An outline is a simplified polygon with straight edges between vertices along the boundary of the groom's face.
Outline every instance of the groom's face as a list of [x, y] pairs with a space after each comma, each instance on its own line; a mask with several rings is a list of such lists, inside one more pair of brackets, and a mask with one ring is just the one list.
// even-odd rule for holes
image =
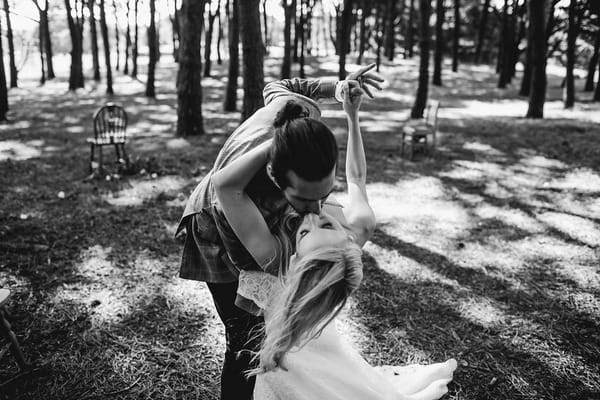
[[300, 214], [313, 213], [318, 214], [321, 210], [322, 205], [333, 189], [335, 181], [335, 167], [328, 176], [318, 181], [308, 181], [300, 177], [293, 171], [289, 171], [286, 173], [289, 185], [282, 191], [284, 196], [293, 208]]

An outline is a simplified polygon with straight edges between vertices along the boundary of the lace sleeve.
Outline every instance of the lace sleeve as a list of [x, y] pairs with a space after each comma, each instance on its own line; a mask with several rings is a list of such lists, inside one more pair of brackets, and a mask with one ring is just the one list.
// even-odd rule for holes
[[245, 270], [240, 270], [239, 283], [237, 293], [246, 298], [254, 301], [256, 305], [263, 309], [265, 309], [274, 294], [279, 282], [277, 277], [261, 271]]

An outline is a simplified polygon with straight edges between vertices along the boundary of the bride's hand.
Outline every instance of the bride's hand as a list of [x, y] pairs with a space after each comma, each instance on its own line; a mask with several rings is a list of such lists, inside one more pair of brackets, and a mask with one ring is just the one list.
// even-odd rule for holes
[[343, 82], [342, 90], [343, 98], [343, 108], [347, 115], [352, 117], [356, 115], [359, 109], [362, 99], [363, 91], [360, 86], [359, 82], [354, 80], [348, 80]]

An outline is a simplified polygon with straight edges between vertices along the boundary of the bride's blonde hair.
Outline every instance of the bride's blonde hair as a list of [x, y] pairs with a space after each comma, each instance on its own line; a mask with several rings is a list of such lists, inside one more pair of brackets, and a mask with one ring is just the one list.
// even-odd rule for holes
[[258, 356], [261, 366], [249, 374], [265, 373], [279, 367], [285, 369], [282, 358], [294, 347], [301, 347], [307, 342], [321, 334], [326, 325], [340, 312], [352, 292], [357, 289], [362, 279], [361, 247], [349, 241], [345, 247], [331, 247], [318, 249], [290, 263], [289, 269], [284, 277], [284, 288], [274, 301], [271, 313], [266, 319], [265, 330], [266, 335]]

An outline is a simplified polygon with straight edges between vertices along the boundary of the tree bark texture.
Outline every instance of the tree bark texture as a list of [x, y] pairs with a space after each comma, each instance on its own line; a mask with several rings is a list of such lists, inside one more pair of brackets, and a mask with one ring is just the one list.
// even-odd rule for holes
[[138, 18], [139, 0], [134, 0], [134, 35], [132, 51], [132, 71], [131, 76], [136, 79], [138, 70], [138, 37], [139, 35]]
[[67, 19], [72, 46], [71, 53], [71, 61], [69, 79], [69, 90], [74, 90], [84, 87], [83, 64], [82, 60], [83, 50], [83, 3], [78, 0], [74, 0], [74, 8], [71, 7], [71, 0], [64, 0], [67, 15]]
[[149, 0], [150, 10], [150, 24], [148, 30], [148, 42], [149, 60], [145, 96], [155, 98], [155, 69], [158, 58], [158, 47], [156, 23], [155, 21], [156, 17], [156, 13], [155, 0]]
[[458, 68], [459, 48], [460, 26], [460, 0], [454, 0], [454, 24], [453, 45], [452, 68], [452, 72], [457, 72]]
[[437, 86], [442, 86], [442, 77], [441, 79], [442, 72], [443, 56], [444, 46], [443, 27], [445, 10], [444, 7], [444, 0], [436, 0], [436, 15], [435, 36], [436, 34], [434, 57], [434, 70], [433, 74], [432, 83]]
[[235, 111], [237, 107], [237, 94], [239, 70], [239, 11], [238, 0], [231, 0], [231, 15], [228, 19], [228, 37], [229, 55], [228, 78], [225, 94], [224, 107], [224, 111]]
[[4, 8], [7, 26], [7, 38], [9, 53], [9, 59], [10, 81], [10, 87], [15, 88], [18, 86], [17, 77], [18, 74], [15, 61], [14, 43], [12, 26], [11, 22], [9, 6], [8, 0], [4, 0]]
[[180, 36], [179, 33], [180, 32], [179, 15], [180, 12], [177, 6], [177, 0], [174, 0], [173, 4], [174, 4], [173, 16], [171, 17], [172, 29], [173, 56], [175, 63], [179, 61], [178, 53]]
[[546, 52], [547, 48], [546, 31], [546, 12], [547, 0], [530, 0], [529, 4], [530, 26], [533, 50], [532, 53], [532, 78], [528, 109], [526, 117], [531, 118], [543, 118], [543, 111], [545, 99], [547, 82], [546, 79]]
[[346, 78], [346, 70], [345, 66], [346, 62], [346, 56], [349, 51], [352, 14], [352, 0], [344, 0], [344, 8], [341, 17], [341, 24], [337, 39], [339, 52], [339, 71], [338, 76], [341, 81]]
[[264, 51], [260, 23], [260, 19], [259, 0], [243, 0], [238, 3], [240, 15], [240, 35], [242, 39], [243, 61], [243, 78], [244, 94], [242, 112], [242, 122], [250, 116], [257, 110], [264, 105], [262, 93], [264, 86], [264, 72], [263, 67]]
[[125, 56], [123, 73], [126, 75], [129, 74], [129, 57], [131, 46], [131, 32], [129, 19], [130, 13], [130, 1], [126, 0], [126, 20], [127, 22], [125, 40]]
[[218, 8], [213, 15], [211, 11], [210, 3], [209, 2], [208, 15], [208, 28], [205, 34], [204, 55], [204, 71], [203, 73], [204, 77], [210, 77], [211, 73], [211, 67], [212, 45], [212, 39], [214, 28], [215, 20], [217, 16]]
[[409, 7], [409, 17], [408, 22], [406, 27], [405, 50], [405, 59], [407, 54], [408, 58], [413, 58], [414, 47], [414, 26], [413, 28], [414, 22], [414, 0], [410, 0]]
[[576, 7], [577, 3], [576, 0], [570, 0], [568, 12], [567, 48], [566, 79], [564, 91], [564, 108], [571, 108], [574, 106], [575, 96], [574, 77], [575, 57], [576, 38], [578, 33], [576, 17]]
[[389, 61], [393, 61], [395, 54], [395, 36], [396, 30], [395, 30], [398, 11], [397, 0], [387, 0], [387, 5], [388, 13], [386, 16], [387, 19], [385, 35], [385, 55]]
[[499, 76], [497, 87], [500, 88], [506, 88], [509, 79], [508, 77], [509, 73], [508, 60], [510, 59], [509, 52], [511, 45], [508, 40], [510, 36], [509, 31], [508, 0], [504, 0], [502, 19], [502, 27], [500, 37], [500, 42], [498, 58]]
[[[41, 8], [40, 19], [40, 24], [43, 28], [42, 32], [44, 45], [45, 57], [47, 69], [47, 79], [55, 79], [55, 74], [53, 66], [53, 55], [50, 32], [49, 25], [48, 11], [49, 5], [48, 0], [45, 0], [44, 4], [44, 8]], [[83, 13], [81, 18], [82, 22], [82, 31], [83, 29]]]
[[479, 22], [477, 38], [477, 42], [475, 54], [475, 63], [481, 62], [481, 58], [483, 46], [485, 39], [485, 35], [488, 17], [490, 5], [490, 0], [484, 0], [484, 3], [482, 9], [481, 17]]
[[296, 0], [284, 0], [284, 11], [285, 15], [284, 30], [284, 51], [281, 70], [281, 79], [289, 79], [291, 76], [291, 64], [292, 50], [291, 31], [293, 16], [295, 12], [296, 6]]
[[179, 70], [177, 77], [178, 118], [176, 131], [178, 136], [187, 136], [204, 134], [202, 111], [201, 60], [201, 31], [205, 0], [182, 0], [180, 15], [181, 30], [179, 58]]
[[[4, 65], [4, 56], [3, 49], [2, 40], [0, 40], [0, 121], [7, 121], [7, 113], [9, 108], [8, 99], [8, 90], [7, 86], [5, 70]], [[1, 25], [0, 30], [1, 32]]]
[[118, 72], [120, 69], [120, 41], [119, 37], [118, 18], [118, 11], [116, 1], [117, 0], [113, 0], [112, 3], [113, 8], [115, 17], [115, 41], [116, 59], [116, 63], [115, 68]]
[[585, 84], [584, 91], [594, 91], [594, 78], [599, 59], [600, 45], [600, 29], [598, 29], [596, 33], [594, 44], [594, 49], [591, 57], [589, 62], [587, 75]]
[[362, 12], [359, 28], [359, 47], [358, 51], [357, 64], [362, 64], [362, 60], [364, 52], [366, 49], [367, 34], [366, 29], [366, 22], [370, 15], [371, 11], [371, 6], [367, 4], [368, 0], [362, 0], [361, 6]]
[[110, 95], [114, 94], [112, 84], [112, 72], [110, 56], [110, 47], [108, 35], [108, 28], [106, 23], [105, 0], [100, 0], [100, 21], [101, 35], [103, 40], [104, 54], [106, 73], [106, 93]]
[[100, 81], [101, 77], [100, 76], [98, 45], [95, 12], [95, 0], [88, 0], [87, 4], [89, 12], [89, 21], [90, 31], [91, 47], [93, 67], [93, 77], [94, 81]]
[[419, 0], [420, 8], [420, 41], [419, 45], [420, 49], [420, 56], [419, 71], [418, 86], [414, 104], [411, 111], [411, 118], [422, 118], [426, 106], [428, 94], [428, 82], [429, 78], [428, 71], [429, 57], [430, 37], [429, 20], [431, 12], [431, 0]]

